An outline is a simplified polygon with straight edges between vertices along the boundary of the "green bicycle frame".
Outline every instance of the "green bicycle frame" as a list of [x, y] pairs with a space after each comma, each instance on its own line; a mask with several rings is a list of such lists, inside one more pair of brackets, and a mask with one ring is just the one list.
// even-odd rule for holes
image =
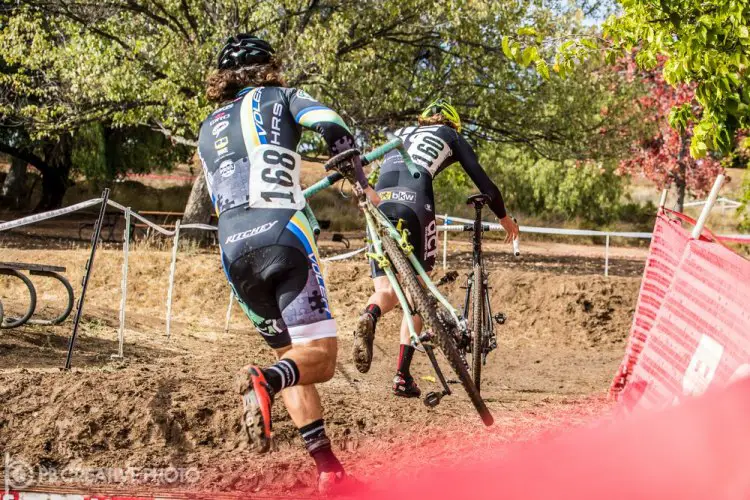
[[[370, 255], [380, 262], [387, 258], [383, 252], [378, 226], [386, 233], [384, 237], [389, 237], [396, 241], [402, 250], [430, 293], [447, 309], [458, 326], [462, 328], [465, 321], [459, 312], [439, 291], [411, 249], [406, 248], [402, 243], [406, 240], [406, 235], [399, 232], [385, 215], [367, 199], [364, 203], [364, 211], [367, 224], [367, 230], [375, 251]], [[390, 266], [385, 266], [384, 271], [399, 300], [400, 305], [404, 311], [412, 311], [411, 307], [406, 298], [402, 288]], [[415, 330], [411, 315], [405, 315], [413, 344], [417, 345], [421, 343]]]
[[[377, 228], [382, 228], [385, 236], [394, 239], [408, 258], [410, 263], [429, 291], [450, 313], [458, 326], [465, 323], [462, 316], [439, 291], [406, 243], [406, 235], [399, 232], [377, 207], [366, 198], [359, 201], [365, 215], [367, 230], [374, 252], [367, 255], [379, 262], [386, 263], [388, 259], [383, 250], [381, 236]], [[385, 144], [362, 156], [363, 166], [384, 156], [394, 149], [399, 151], [411, 175], [417, 179], [421, 174], [404, 147], [401, 139], [396, 137], [390, 140]], [[389, 264], [382, 268], [396, 294], [403, 311], [412, 312], [412, 308], [407, 299], [403, 289]], [[303, 191], [304, 197], [307, 199], [343, 178], [342, 174], [335, 171]], [[413, 345], [421, 344], [413, 323], [412, 314], [405, 314], [406, 319]], [[303, 209], [316, 235], [320, 232], [319, 225], [308, 203]]]
[[[409, 171], [414, 178], [419, 178], [421, 174], [403, 146], [403, 142], [399, 137], [395, 137], [386, 143], [362, 156], [362, 162], [364, 166], [376, 160], [381, 158], [394, 149], [399, 151]], [[331, 186], [344, 177], [340, 173], [334, 172], [314, 184], [303, 191], [303, 196], [307, 199], [319, 192]], [[320, 232], [320, 226], [310, 206], [306, 203], [303, 211], [308, 219], [314, 234], [317, 236]]]
[[[362, 156], [362, 164], [366, 165], [376, 160], [381, 158], [394, 149], [399, 151], [409, 171], [414, 178], [418, 178], [421, 174], [416, 166], [413, 162], [403, 146], [403, 141], [399, 138], [394, 138], [383, 145], [373, 150]], [[323, 190], [331, 186], [339, 180], [344, 178], [339, 172], [334, 172], [304, 190], [303, 194], [306, 199]]]

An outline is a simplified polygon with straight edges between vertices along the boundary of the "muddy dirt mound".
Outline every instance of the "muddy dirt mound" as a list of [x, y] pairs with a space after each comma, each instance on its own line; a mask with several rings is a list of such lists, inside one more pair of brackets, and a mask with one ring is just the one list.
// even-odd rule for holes
[[[163, 336], [163, 298], [159, 283], [166, 283], [168, 255], [134, 252], [124, 361], [109, 358], [116, 350], [119, 254], [104, 251], [97, 259], [98, 272], [92, 281], [86, 317], [71, 372], [60, 372], [70, 326], [28, 328], [0, 332], [0, 447], [26, 463], [62, 467], [77, 463], [103, 467], [195, 467], [202, 472], [200, 482], [192, 487], [244, 491], [302, 491], [312, 482], [313, 466], [302, 448], [300, 437], [281, 404], [274, 406], [277, 451], [261, 458], [249, 453], [239, 435], [239, 397], [230, 391], [233, 372], [249, 362], [270, 363], [272, 354], [236, 308], [230, 333], [222, 332], [228, 294], [215, 255], [187, 255], [179, 261], [172, 339]], [[350, 360], [350, 338], [356, 316], [372, 290], [367, 267], [359, 260], [333, 263], [325, 271], [340, 330], [340, 352], [335, 379], [321, 387], [328, 432], [344, 460], [363, 477], [386, 470], [396, 473], [404, 467], [388, 458], [407, 450], [411, 460], [431, 461], [467, 450], [428, 446], [448, 436], [466, 436], [465, 442], [493, 446], [529, 437], [551, 426], [585, 420], [606, 406], [601, 398], [622, 355], [640, 279], [536, 272], [509, 265], [491, 270], [492, 308], [509, 316], [506, 324], [497, 328], [499, 347], [487, 360], [483, 393], [498, 425], [486, 431], [459, 387], [435, 409], [427, 409], [421, 401], [396, 399], [389, 393], [397, 359], [399, 313], [387, 314], [379, 324], [373, 366], [366, 376], [357, 372]], [[416, 357], [413, 372], [423, 390], [438, 390], [425, 357]], [[453, 303], [462, 303], [466, 268], [461, 268], [458, 280], [443, 286]], [[80, 264], [84, 251], [49, 251], [44, 259]], [[73, 265], [71, 282], [77, 278]]]

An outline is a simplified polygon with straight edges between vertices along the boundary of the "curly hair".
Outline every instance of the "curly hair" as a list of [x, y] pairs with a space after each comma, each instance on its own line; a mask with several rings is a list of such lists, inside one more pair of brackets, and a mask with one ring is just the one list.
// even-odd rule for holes
[[441, 113], [437, 113], [427, 117], [418, 116], [418, 122], [420, 126], [441, 125], [446, 125], [456, 129], [456, 125], [452, 122], [446, 119]]
[[272, 86], [287, 86], [281, 71], [281, 62], [273, 57], [270, 62], [262, 64], [255, 64], [235, 69], [213, 70], [208, 76], [206, 82], [206, 95], [208, 100], [212, 102], [224, 102], [233, 99], [239, 91], [247, 87]]

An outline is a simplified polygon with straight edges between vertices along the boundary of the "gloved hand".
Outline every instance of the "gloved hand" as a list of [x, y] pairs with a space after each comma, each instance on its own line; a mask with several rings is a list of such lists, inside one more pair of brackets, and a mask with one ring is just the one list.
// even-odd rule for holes
[[519, 233], [519, 229], [517, 223], [509, 216], [507, 215], [498, 221], [502, 225], [506, 232], [506, 236], [504, 240], [506, 243], [510, 243], [518, 237]]

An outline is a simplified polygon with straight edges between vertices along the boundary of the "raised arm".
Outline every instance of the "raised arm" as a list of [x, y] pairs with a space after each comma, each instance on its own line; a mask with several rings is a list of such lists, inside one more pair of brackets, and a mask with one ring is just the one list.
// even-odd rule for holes
[[489, 177], [478, 161], [476, 154], [470, 144], [461, 136], [457, 134], [457, 138], [454, 144], [454, 149], [457, 159], [479, 190], [490, 198], [488, 205], [492, 211], [500, 220], [507, 216], [506, 210], [501, 192], [493, 181]]
[[289, 99], [290, 105], [290, 111], [293, 115], [296, 122], [306, 128], [317, 132], [322, 135], [328, 146], [331, 154], [336, 154], [355, 147], [354, 138], [349, 129], [339, 114], [313, 98], [303, 90], [293, 89]]
[[[294, 117], [295, 121], [304, 127], [317, 132], [322, 135], [327, 144], [332, 155], [337, 154], [355, 147], [355, 140], [349, 129], [339, 114], [316, 100], [303, 90], [293, 89], [289, 98], [290, 110]], [[360, 162], [360, 158], [356, 158], [355, 169], [355, 175], [357, 182], [367, 193], [371, 200], [377, 200], [377, 197], [370, 188]]]

